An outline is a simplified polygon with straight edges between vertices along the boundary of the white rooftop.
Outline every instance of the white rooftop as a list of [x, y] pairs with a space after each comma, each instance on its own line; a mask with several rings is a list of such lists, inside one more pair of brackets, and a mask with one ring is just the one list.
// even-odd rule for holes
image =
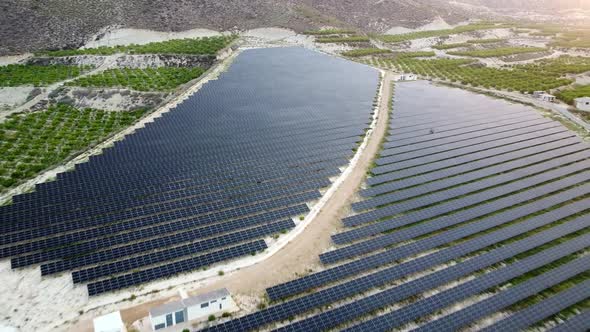
[[590, 102], [590, 97], [579, 97], [581, 98], [576, 98], [573, 100], [577, 101], [586, 102]]
[[171, 313], [182, 310], [186, 307], [188, 307], [224, 297], [230, 295], [229, 291], [225, 288], [221, 288], [207, 293], [201, 294], [195, 296], [183, 298], [180, 300], [167, 303], [150, 309], [150, 316], [155, 317]]
[[94, 330], [96, 332], [122, 332], [125, 330], [123, 322], [119, 311], [118, 311], [102, 316], [98, 317], [93, 320]]

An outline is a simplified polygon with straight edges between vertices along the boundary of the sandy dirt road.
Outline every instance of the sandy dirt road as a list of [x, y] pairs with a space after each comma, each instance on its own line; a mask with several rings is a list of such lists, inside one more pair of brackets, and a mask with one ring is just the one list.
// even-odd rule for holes
[[[294, 279], [299, 275], [304, 275], [321, 264], [318, 256], [332, 245], [330, 236], [341, 227], [341, 219], [345, 216], [356, 193], [364, 180], [367, 170], [378, 151], [380, 143], [387, 130], [388, 102], [391, 98], [393, 74], [386, 72], [383, 79], [383, 85], [382, 96], [378, 111], [377, 123], [365, 149], [362, 153], [358, 162], [352, 171], [310, 225], [300, 234], [274, 255], [259, 263], [225, 275], [197, 290], [197, 294], [225, 287], [234, 295], [241, 295], [262, 298], [266, 288], [281, 283]], [[123, 320], [128, 324], [147, 316], [149, 308], [169, 301], [173, 298], [164, 298], [159, 300], [144, 303], [121, 311]]]

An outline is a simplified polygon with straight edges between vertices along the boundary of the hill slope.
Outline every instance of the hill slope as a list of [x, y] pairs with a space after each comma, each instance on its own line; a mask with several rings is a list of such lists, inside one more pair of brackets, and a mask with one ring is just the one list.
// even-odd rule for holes
[[[289, 28], [299, 31], [310, 28], [328, 25], [356, 28], [365, 31], [382, 32], [394, 26], [415, 27], [428, 23], [438, 16], [451, 24], [479, 15], [457, 4], [461, 2], [496, 7], [517, 5], [523, 1], [497, 0], [460, 0], [456, 1], [432, 0], [250, 0], [246, 1], [226, 0], [74, 0], [3, 0], [0, 5], [3, 15], [0, 22], [0, 55], [47, 49], [79, 47], [91, 36], [108, 26], [151, 29], [162, 31], [178, 31], [196, 28], [206, 28], [218, 30], [228, 30], [275, 26]], [[539, 4], [561, 3], [561, 0], [538, 0]], [[581, 1], [568, 0], [573, 4]]]

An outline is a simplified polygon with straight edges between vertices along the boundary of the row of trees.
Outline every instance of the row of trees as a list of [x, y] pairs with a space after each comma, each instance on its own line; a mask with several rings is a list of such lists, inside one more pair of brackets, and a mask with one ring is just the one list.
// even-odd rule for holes
[[533, 53], [547, 51], [547, 48], [533, 47], [503, 47], [499, 48], [487, 49], [476, 50], [472, 50], [458, 51], [448, 52], [449, 55], [464, 56], [477, 57], [486, 58], [493, 57], [497, 57], [520, 54], [527, 53]]
[[406, 41], [417, 39], [435, 37], [443, 37], [456, 34], [481, 30], [486, 30], [510, 27], [511, 26], [506, 24], [500, 23], [480, 23], [476, 24], [472, 24], [461, 26], [456, 27], [452, 29], [448, 29], [425, 31], [414, 32], [402, 34], [394, 35], [380, 35], [376, 37], [384, 42], [391, 43], [401, 42]]
[[574, 99], [582, 97], [590, 97], [590, 85], [577, 85], [572, 88], [560, 91], [556, 96], [560, 99], [569, 104], [572, 105], [574, 104]]
[[0, 66], [0, 87], [10, 87], [26, 85], [40, 86], [44, 86], [75, 77], [90, 69], [90, 67], [86, 66], [79, 67], [77, 66], [55, 65], [44, 66], [38, 65], [28, 65], [12, 64], [5, 66]]
[[106, 46], [95, 48], [64, 50], [49, 51], [39, 52], [38, 55], [53, 56], [55, 57], [81, 55], [87, 54], [92, 55], [110, 55], [119, 53], [138, 54], [177, 54], [208, 55], [215, 54], [220, 50], [229, 45], [232, 41], [236, 39], [236, 35], [222, 36], [196, 38], [179, 39], [160, 42], [154, 42], [142, 45], [133, 44], [125, 46], [118, 46], [108, 47]]
[[387, 49], [373, 48], [359, 48], [361, 49], [356, 49], [348, 51], [341, 53], [343, 56], [354, 57], [366, 56], [370, 55], [385, 54], [392, 53], [392, 51]]
[[166, 67], [161, 67], [157, 68], [135, 69], [126, 68], [107, 70], [97, 74], [77, 79], [66, 84], [70, 86], [93, 87], [114, 87], [129, 88], [139, 91], [169, 91], [202, 75], [205, 70], [199, 67], [186, 68]]
[[398, 71], [415, 73], [422, 76], [448, 80], [466, 85], [488, 88], [525, 92], [540, 90], [544, 91], [571, 84], [572, 80], [565, 78], [565, 74], [585, 69], [585, 64], [567, 64], [569, 57], [564, 59], [560, 58], [552, 61], [548, 60], [544, 62], [546, 67], [538, 63], [531, 65], [523, 65], [500, 69], [487, 67], [476, 66], [476, 60], [466, 59], [446, 59], [424, 60], [408, 57], [399, 57], [397, 58], [374, 58], [367, 60], [369, 64]]

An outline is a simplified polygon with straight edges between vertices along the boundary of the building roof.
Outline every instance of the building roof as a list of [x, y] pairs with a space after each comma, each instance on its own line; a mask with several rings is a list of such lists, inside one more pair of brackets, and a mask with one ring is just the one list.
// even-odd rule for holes
[[231, 295], [226, 288], [222, 288], [206, 293], [201, 294], [183, 299], [178, 301], [170, 302], [157, 307], [151, 308], [149, 312], [152, 317], [159, 316], [175, 312], [182, 310], [187, 307], [207, 302]]
[[201, 294], [191, 297], [189, 297], [183, 300], [184, 303], [187, 307], [217, 299], [230, 295], [229, 291], [225, 288], [221, 288], [223, 289], [218, 289], [207, 293]]
[[117, 311], [112, 313], [98, 317], [93, 320], [94, 330], [96, 332], [117, 332], [121, 331], [124, 326], [121, 316], [119, 311]]
[[579, 97], [581, 98], [577, 98], [573, 99], [576, 101], [585, 102], [590, 102], [590, 97]]
[[178, 301], [177, 301], [166, 303], [162, 305], [152, 308], [151, 308], [149, 312], [152, 317], [159, 316], [179, 311], [184, 309], [186, 307], [185, 306], [182, 302], [182, 300]]

